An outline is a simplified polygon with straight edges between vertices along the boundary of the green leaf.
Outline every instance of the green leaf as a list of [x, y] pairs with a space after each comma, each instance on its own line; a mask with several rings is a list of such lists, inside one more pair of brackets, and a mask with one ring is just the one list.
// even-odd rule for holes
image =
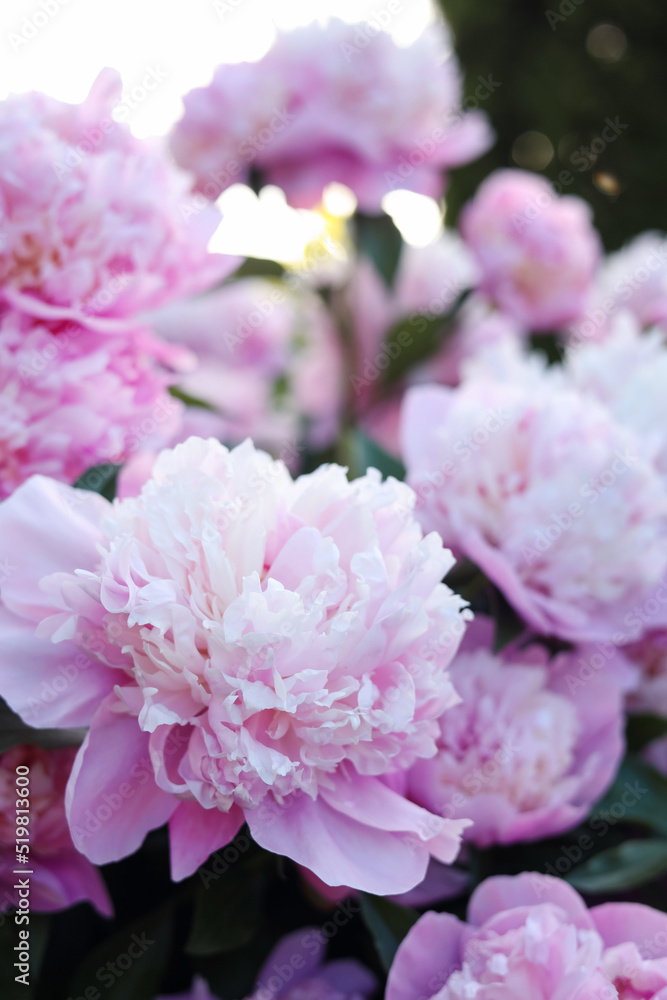
[[258, 869], [266, 862], [262, 855], [243, 853], [253, 846], [248, 835], [241, 833], [200, 869], [195, 898], [194, 916], [186, 946], [187, 953], [193, 956], [209, 956], [230, 952], [248, 945], [254, 938], [262, 922], [261, 892], [262, 888], [262, 873]]
[[425, 314], [414, 314], [397, 322], [391, 329], [387, 335], [382, 353], [390, 359], [382, 374], [383, 385], [388, 386], [396, 383], [411, 369], [434, 355], [437, 351], [454, 332], [453, 311], [433, 316]]
[[375, 946], [384, 969], [388, 971], [392, 963], [398, 946], [419, 917], [418, 913], [413, 909], [402, 906], [385, 898], [362, 893], [360, 897], [362, 916], [373, 938]]
[[405, 479], [405, 468], [399, 460], [388, 453], [379, 445], [359, 430], [354, 430], [351, 445], [353, 452], [353, 468], [362, 470], [361, 475], [370, 467], [378, 469], [384, 478], [391, 476], [401, 481]]
[[639, 752], [651, 742], [667, 734], [667, 718], [646, 714], [630, 714], [627, 719], [626, 730], [626, 739], [629, 750]]
[[67, 996], [76, 997], [85, 996], [86, 988], [95, 987], [107, 1000], [146, 1000], [160, 992], [163, 972], [169, 960], [172, 934], [172, 905], [166, 904], [122, 927], [86, 956], [68, 986]]
[[667, 780], [648, 764], [633, 754], [629, 754], [623, 762], [614, 782], [604, 797], [595, 807], [592, 815], [613, 826], [620, 821], [640, 824], [667, 837]]
[[562, 363], [565, 352], [562, 337], [556, 332], [542, 332], [535, 334], [531, 334], [529, 338], [530, 349], [535, 352], [543, 355], [550, 366]]
[[94, 466], [85, 471], [73, 485], [76, 488], [98, 493], [111, 501], [115, 496], [118, 473], [122, 465], [108, 463], [102, 465]]
[[525, 624], [515, 610], [507, 601], [501, 591], [494, 587], [491, 592], [491, 604], [495, 627], [494, 633], [493, 652], [498, 653], [521, 636], [526, 630]]
[[403, 244], [402, 236], [390, 216], [385, 214], [374, 216], [370, 216], [358, 213], [356, 217], [356, 232], [359, 248], [364, 255], [370, 259], [388, 287], [392, 287], [398, 266]]
[[210, 404], [187, 393], [186, 393], [176, 386], [170, 386], [169, 391], [170, 395], [184, 403], [187, 406], [208, 410], [216, 413], [215, 407]]
[[285, 272], [285, 268], [276, 261], [269, 259], [248, 257], [244, 262], [233, 274], [230, 280], [233, 281], [239, 278], [252, 277], [273, 277], [280, 278]]
[[629, 840], [596, 855], [567, 875], [567, 881], [579, 891], [587, 893], [601, 893], [630, 890], [643, 885], [667, 872], [667, 841], [657, 839]]

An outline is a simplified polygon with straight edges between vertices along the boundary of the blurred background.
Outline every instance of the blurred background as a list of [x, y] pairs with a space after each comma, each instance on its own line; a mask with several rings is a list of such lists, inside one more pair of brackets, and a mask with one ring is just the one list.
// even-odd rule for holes
[[499, 84], [484, 105], [499, 138], [490, 153], [456, 173], [447, 199], [452, 222], [459, 207], [493, 168], [511, 165], [542, 172], [565, 192], [580, 195], [593, 205], [595, 221], [607, 248], [614, 250], [642, 229], [667, 229], [667, 201], [662, 170], [667, 157], [664, 96], [667, 89], [667, 66], [664, 55], [667, 38], [667, 19], [664, 5], [656, 0], [528, 0], [441, 0], [441, 7], [454, 33], [455, 47], [465, 74], [465, 94], [474, 94], [479, 78], [491, 75]]

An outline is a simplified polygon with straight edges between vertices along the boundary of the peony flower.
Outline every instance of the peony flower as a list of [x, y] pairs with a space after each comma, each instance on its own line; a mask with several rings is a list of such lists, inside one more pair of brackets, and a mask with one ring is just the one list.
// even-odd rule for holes
[[199, 367], [179, 384], [183, 392], [212, 406], [222, 419], [219, 434], [225, 442], [235, 444], [250, 436], [260, 446], [277, 452], [289, 445], [297, 451], [304, 447], [322, 449], [333, 442], [338, 432], [342, 399], [342, 358], [337, 332], [320, 298], [311, 293], [295, 294], [272, 280], [247, 277], [204, 296], [171, 306], [151, 318], [159, 335], [169, 342], [186, 345], [198, 357]]
[[[105, 916], [112, 916], [112, 907], [102, 878], [93, 865], [74, 848], [66, 819], [64, 798], [67, 779], [77, 752], [76, 748], [41, 749], [34, 746], [16, 746], [0, 755], [0, 887], [2, 894], [0, 909], [14, 908], [18, 906], [16, 869], [26, 870], [30, 892], [30, 909], [37, 911], [56, 911], [87, 899]], [[17, 809], [22, 808], [25, 801], [29, 801], [29, 837], [17, 840]], [[17, 850], [17, 844], [28, 844], [29, 863], [21, 864], [16, 860], [27, 852]], [[21, 788], [28, 791], [17, 791], [17, 767], [23, 779], [28, 768], [28, 783], [22, 781]], [[16, 805], [20, 795], [22, 805]]]
[[299, 208], [317, 205], [328, 182], [342, 182], [353, 190], [363, 211], [379, 212], [383, 195], [398, 187], [437, 197], [444, 191], [443, 171], [473, 160], [491, 146], [492, 133], [482, 112], [462, 112], [459, 70], [440, 31], [432, 27], [410, 46], [398, 47], [387, 33], [381, 32], [359, 53], [357, 39], [361, 26], [332, 19], [326, 27], [315, 24], [281, 35], [260, 62], [219, 67], [209, 87], [195, 89], [184, 98], [185, 114], [172, 133], [171, 145], [176, 161], [197, 175], [198, 189], [213, 200], [231, 183], [247, 180], [251, 168], [260, 172], [265, 182], [278, 185], [286, 192], [289, 202]]
[[82, 106], [67, 105], [39, 94], [13, 96], [0, 103], [0, 219], [3, 236], [0, 246], [0, 284], [5, 301], [40, 318], [83, 320], [104, 329], [116, 328], [110, 323], [213, 285], [234, 267], [236, 260], [207, 253], [207, 244], [219, 221], [219, 213], [202, 198], [200, 203], [190, 195], [191, 177], [171, 165], [164, 151], [132, 136], [128, 127], [113, 121], [110, 114], [121, 93], [120, 77], [112, 70], [103, 70]]
[[432, 386], [414, 387], [407, 392], [402, 415], [403, 454], [410, 485], [417, 491], [420, 521], [426, 530], [437, 530], [449, 546], [477, 563], [531, 627], [576, 643], [617, 638], [627, 643], [643, 626], [633, 613], [637, 603], [647, 600], [667, 569], [666, 527], [667, 497], [658, 473], [643, 457], [635, 435], [618, 424], [601, 404], [571, 389], [558, 373], [527, 364], [508, 377], [501, 369], [475, 367], [457, 390]]
[[667, 482], [667, 395], [664, 388], [667, 380], [667, 350], [663, 334], [656, 329], [644, 334], [631, 314], [625, 313], [613, 319], [605, 340], [570, 346], [565, 358], [566, 372], [573, 385], [584, 394], [601, 401], [611, 412], [619, 423], [634, 431], [647, 459], [653, 462], [662, 476]]
[[442, 715], [437, 757], [416, 762], [409, 775], [410, 797], [429, 810], [448, 817], [465, 816], [474, 820], [464, 837], [479, 846], [539, 839], [570, 829], [582, 821], [613, 780], [624, 751], [623, 693], [634, 680], [634, 673], [615, 655], [601, 671], [585, 670], [591, 651], [585, 647], [549, 658], [546, 649], [537, 643], [521, 650], [509, 648], [501, 656], [491, 653], [492, 623], [479, 617], [469, 628], [449, 671], [462, 702]]
[[461, 217], [461, 234], [474, 254], [482, 272], [481, 290], [487, 293], [504, 312], [530, 329], [545, 330], [567, 324], [580, 316], [591, 292], [600, 256], [600, 240], [592, 225], [590, 208], [586, 202], [574, 196], [557, 197], [551, 185], [539, 176], [519, 170], [502, 170], [494, 173], [481, 185], [473, 200], [464, 208]]
[[[169, 821], [173, 878], [182, 879], [233, 837], [245, 820], [259, 845], [306, 866], [326, 882], [381, 893], [406, 891], [423, 879], [430, 854], [447, 864], [454, 859], [465, 822], [444, 820], [407, 801], [392, 785], [419, 757], [434, 755], [439, 716], [457, 699], [445, 671], [468, 617], [461, 600], [440, 582], [454, 562], [436, 534], [424, 535], [407, 511], [414, 499], [408, 487], [373, 471], [350, 484], [342, 467], [326, 466], [293, 482], [285, 466], [246, 442], [230, 452], [217, 441], [194, 438], [160, 455], [139, 497], [114, 502], [35, 476], [0, 506], [0, 534], [7, 571], [3, 580], [0, 630], [6, 654], [0, 693], [29, 725], [91, 727], [75, 762], [67, 793], [68, 816], [75, 845], [97, 864], [121, 858], [138, 849], [147, 831]], [[422, 651], [443, 636], [454, 637], [439, 656], [427, 660]]]
[[642, 327], [660, 326], [667, 327], [667, 241], [663, 233], [647, 232], [641, 234], [620, 250], [606, 257], [603, 261], [597, 276], [592, 296], [585, 313], [573, 326], [570, 332], [572, 341], [577, 344], [605, 339], [620, 312], [629, 312]]
[[284, 937], [272, 951], [260, 971], [253, 992], [248, 1000], [302, 1000], [306, 997], [310, 1000], [364, 1000], [375, 991], [377, 984], [376, 977], [355, 959], [340, 959], [324, 963], [327, 939], [321, 928], [303, 928]]
[[563, 880], [535, 873], [523, 873], [515, 877], [499, 876], [489, 878], [474, 891], [469, 904], [467, 925], [448, 913], [426, 913], [417, 921], [399, 947], [389, 974], [386, 1000], [415, 1000], [436, 997], [440, 1000], [576, 1000], [662, 1000], [667, 994], [667, 914], [638, 903], [606, 903], [588, 910], [578, 893]]
[[0, 497], [6, 497], [32, 474], [41, 474], [72, 483], [94, 464], [120, 463], [141, 449], [162, 447], [178, 429], [183, 405], [168, 394], [167, 385], [175, 377], [157, 366], [151, 356], [156, 344], [149, 329], [135, 325], [121, 334], [106, 336], [74, 323], [41, 321], [12, 310], [0, 311]]

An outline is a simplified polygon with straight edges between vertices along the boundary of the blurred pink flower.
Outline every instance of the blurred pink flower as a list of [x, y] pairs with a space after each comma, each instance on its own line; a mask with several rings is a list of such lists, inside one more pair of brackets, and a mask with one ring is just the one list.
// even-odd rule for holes
[[507, 169], [495, 172], [483, 182], [473, 199], [462, 211], [460, 227], [463, 237], [474, 253], [482, 273], [480, 289], [488, 294], [503, 311], [520, 323], [533, 330], [551, 329], [572, 322], [582, 313], [592, 290], [601, 251], [600, 241], [591, 221], [591, 209], [585, 201], [573, 196], [558, 197], [545, 178], [524, 171]]
[[655, 465], [663, 479], [667, 483], [667, 351], [663, 333], [657, 329], [647, 332], [642, 331], [637, 320], [627, 312], [611, 320], [606, 339], [571, 346], [565, 354], [565, 371], [572, 384], [585, 395], [599, 400], [609, 409], [619, 423], [634, 431], [644, 456]]
[[127, 126], [114, 122], [110, 115], [121, 94], [120, 76], [110, 69], [102, 71], [83, 106], [66, 105], [40, 94], [12, 96], [0, 103], [0, 209], [3, 233], [0, 243], [0, 294], [12, 305], [42, 318], [75, 320], [114, 330], [120, 320], [213, 285], [235, 267], [236, 259], [207, 253], [207, 244], [219, 222], [219, 212], [203, 198], [198, 201], [190, 192], [191, 178], [171, 164], [165, 150], [132, 136]]
[[302, 448], [321, 449], [333, 443], [339, 429], [343, 387], [342, 358], [338, 335], [331, 318], [320, 298], [312, 292], [293, 293], [283, 284], [263, 278], [243, 278], [206, 295], [172, 306], [151, 317], [158, 334], [168, 342], [184, 345], [197, 355], [199, 367], [179, 384], [186, 394], [210, 405], [222, 419], [219, 434], [226, 443], [235, 444], [250, 436], [257, 445], [282, 456], [292, 466]]
[[[97, 864], [118, 859], [138, 849], [147, 831], [169, 821], [173, 878], [182, 879], [233, 837], [245, 820], [258, 844], [306, 866], [326, 882], [381, 893], [407, 891], [423, 879], [430, 854], [448, 864], [456, 855], [464, 822], [444, 820], [407, 801], [391, 782], [420, 757], [434, 754], [440, 714], [457, 700], [446, 670], [470, 612], [441, 581], [454, 562], [436, 534], [424, 535], [409, 511], [414, 499], [408, 487], [373, 471], [350, 483], [341, 467], [325, 466], [292, 482], [286, 467], [246, 442], [230, 452], [216, 441], [195, 438], [160, 454], [140, 496], [110, 503], [100, 497], [35, 476], [0, 506], [0, 533], [7, 570], [1, 586], [0, 630], [7, 657], [0, 692], [28, 724], [54, 727], [91, 725], [68, 784], [68, 817], [76, 846]], [[69, 665], [75, 677], [55, 699], [39, 696]], [[421, 652], [446, 634], [451, 638], [442, 654], [428, 661]]]
[[166, 391], [174, 375], [157, 366], [151, 355], [158, 349], [150, 329], [136, 325], [110, 337], [71, 322], [46, 323], [20, 312], [0, 309], [0, 497], [7, 496], [31, 475], [38, 473], [72, 483], [91, 466], [108, 463], [119, 464], [142, 449], [162, 447], [172, 437], [180, 423], [183, 406]]
[[389, 974], [386, 1000], [469, 1000], [611, 1000], [662, 1000], [667, 994], [667, 914], [638, 903], [607, 903], [588, 910], [578, 893], [561, 879], [528, 872], [515, 876], [491, 876], [474, 891], [469, 904], [467, 925], [448, 913], [427, 912], [418, 920], [400, 945]]
[[[18, 906], [15, 868], [29, 870], [30, 908], [36, 911], [56, 911], [87, 899], [105, 916], [112, 916], [112, 908], [103, 880], [96, 869], [73, 845], [65, 813], [65, 787], [77, 752], [76, 748], [41, 749], [35, 746], [19, 745], [0, 755], [0, 887], [2, 894], [0, 909]], [[17, 864], [17, 785], [16, 767], [29, 768], [29, 783], [22, 782], [22, 787], [29, 789], [29, 838], [19, 842], [29, 844], [29, 864]]]
[[327, 939], [321, 928], [307, 927], [291, 933], [283, 938], [271, 952], [259, 973], [254, 990], [248, 1000], [339, 1000], [363, 1000], [375, 991], [377, 983], [376, 977], [355, 959], [340, 959], [328, 962], [324, 961]]
[[550, 658], [546, 648], [536, 643], [521, 650], [510, 647], [501, 656], [491, 653], [493, 627], [490, 621], [478, 617], [469, 628], [449, 671], [462, 702], [442, 715], [437, 757], [415, 763], [408, 778], [411, 797], [423, 807], [449, 818], [464, 816], [474, 820], [464, 838], [480, 846], [543, 838], [577, 826], [613, 780], [624, 751], [623, 694], [634, 680], [634, 673], [616, 654], [604, 664], [604, 670], [587, 672], [583, 681], [580, 675], [590, 652], [587, 646]]
[[586, 311], [573, 325], [570, 331], [571, 340], [575, 345], [604, 339], [613, 327], [615, 317], [622, 312], [629, 312], [643, 328], [657, 325], [667, 329], [667, 239], [663, 233], [645, 231], [620, 250], [607, 256], [601, 264]]
[[640, 446], [632, 432], [619, 425], [601, 404], [571, 389], [561, 372], [525, 363], [496, 371], [478, 364], [456, 390], [427, 385], [408, 390], [402, 413], [403, 454], [410, 484], [418, 492], [417, 513], [425, 530], [438, 530], [447, 544], [476, 563], [499, 588], [521, 616], [535, 630], [579, 643], [616, 637], [626, 643], [644, 627], [633, 612], [638, 602], [647, 601], [667, 569], [667, 496], [656, 470], [642, 458]]
[[363, 211], [379, 212], [383, 195], [400, 187], [439, 198], [445, 186], [444, 171], [476, 158], [490, 147], [493, 136], [483, 112], [461, 110], [462, 93], [458, 67], [441, 30], [431, 27], [410, 46], [399, 48], [388, 33], [380, 32], [359, 50], [358, 32], [366, 26], [333, 19], [325, 27], [315, 24], [279, 35], [273, 47], [258, 63], [219, 66], [209, 87], [195, 89], [184, 98], [185, 114], [172, 133], [172, 149], [179, 164], [196, 173], [199, 190], [214, 200], [230, 183], [246, 180], [251, 167], [260, 171], [265, 181], [280, 186], [295, 207], [313, 207], [320, 199], [325, 185], [336, 180], [352, 188]]

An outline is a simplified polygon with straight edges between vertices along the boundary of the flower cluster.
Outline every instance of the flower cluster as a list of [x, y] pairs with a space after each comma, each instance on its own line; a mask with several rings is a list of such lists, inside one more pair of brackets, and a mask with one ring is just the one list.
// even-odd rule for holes
[[[524, 170], [503, 169], [488, 176], [446, 229], [442, 199], [452, 169], [481, 156], [493, 138], [486, 114], [466, 98], [444, 26], [432, 24], [407, 45], [378, 10], [367, 23], [334, 20], [282, 32], [258, 62], [220, 66], [209, 85], [186, 94], [184, 115], [164, 140], [140, 140], [113, 117], [121, 80], [104, 69], [80, 105], [29, 93], [0, 101], [0, 929], [17, 927], [18, 983], [43, 959], [49, 995], [95, 998], [122, 976], [122, 995], [198, 1000], [369, 1000], [388, 971], [388, 1000], [667, 1000], [667, 918], [662, 912], [667, 864], [667, 302], [666, 237], [648, 232], [606, 258], [588, 204]], [[271, 207], [267, 183], [282, 188], [280, 220], [299, 228], [303, 251], [267, 261], [212, 254], [208, 248], [221, 216], [213, 203], [239, 180], [256, 190], [228, 190], [225, 204]], [[402, 218], [405, 206], [433, 224], [430, 243]], [[98, 910], [93, 919], [56, 911], [86, 902]], [[572, 886], [609, 901], [589, 909]], [[64, 941], [72, 951], [64, 971], [54, 971]], [[233, 246], [233, 222], [219, 244]]]

